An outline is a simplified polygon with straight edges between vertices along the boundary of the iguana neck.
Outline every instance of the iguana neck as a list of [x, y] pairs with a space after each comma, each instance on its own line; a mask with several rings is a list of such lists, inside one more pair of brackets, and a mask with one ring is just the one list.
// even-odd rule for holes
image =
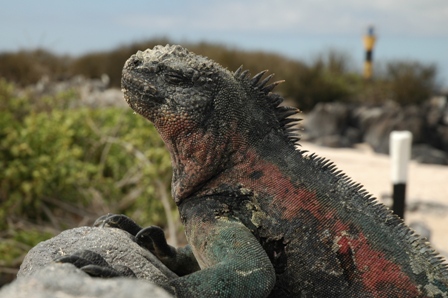
[[262, 189], [264, 184], [270, 181], [265, 179], [273, 173], [277, 173], [277, 179], [289, 181], [288, 174], [292, 173], [295, 163], [299, 157], [298, 153], [285, 137], [272, 130], [263, 137], [256, 140], [244, 134], [244, 129], [239, 133], [230, 134], [229, 137], [220, 137], [209, 131], [207, 133], [199, 131], [190, 134], [175, 145], [168, 145], [171, 153], [173, 166], [173, 175], [172, 192], [177, 204], [193, 196], [200, 196], [223, 195], [227, 192], [230, 196], [241, 191], [250, 191], [254, 187]]
[[208, 130], [196, 129], [185, 135], [181, 135], [177, 136], [176, 142], [165, 141], [171, 156], [173, 170], [172, 189], [172, 195], [178, 205], [183, 200], [199, 192], [211, 181], [219, 177], [222, 172], [227, 168], [231, 168], [235, 161], [234, 154], [239, 150], [241, 150], [231, 138], [222, 137], [212, 131]]

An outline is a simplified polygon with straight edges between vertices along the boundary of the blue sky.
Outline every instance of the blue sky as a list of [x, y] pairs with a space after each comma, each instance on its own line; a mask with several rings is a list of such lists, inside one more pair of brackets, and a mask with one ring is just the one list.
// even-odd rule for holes
[[360, 69], [364, 57], [362, 39], [368, 25], [374, 25], [378, 37], [373, 57], [377, 63], [398, 59], [411, 59], [438, 65], [441, 83], [448, 88], [448, 0], [378, 0], [374, 1], [358, 0], [289, 0], [267, 1], [261, 0], [233, 1], [187, 0], [164, 1], [136, 0], [132, 1], [98, 0], [91, 1], [31, 0], [0, 0], [0, 52], [42, 47], [57, 53], [77, 55], [91, 51], [106, 50], [126, 43], [145, 40], [155, 37], [168, 37], [176, 43], [202, 41], [215, 42], [243, 49], [270, 51], [305, 60], [311, 59], [331, 48], [343, 51], [351, 55]]

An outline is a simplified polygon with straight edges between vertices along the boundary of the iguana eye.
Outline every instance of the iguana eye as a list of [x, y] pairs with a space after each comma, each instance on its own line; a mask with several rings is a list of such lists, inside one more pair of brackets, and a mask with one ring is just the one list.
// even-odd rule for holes
[[165, 81], [171, 84], [191, 84], [191, 79], [188, 77], [180, 73], [176, 72], [171, 72], [164, 74], [164, 77]]

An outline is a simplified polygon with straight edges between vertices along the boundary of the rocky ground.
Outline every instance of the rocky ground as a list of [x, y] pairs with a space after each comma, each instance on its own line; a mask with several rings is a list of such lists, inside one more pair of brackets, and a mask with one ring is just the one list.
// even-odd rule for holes
[[[430, 233], [430, 241], [433, 247], [448, 258], [448, 166], [422, 164], [412, 160], [409, 166], [405, 222], [413, 226], [415, 230], [428, 228]], [[342, 170], [355, 181], [364, 185], [367, 190], [381, 201], [387, 205], [391, 206], [392, 184], [390, 178], [390, 163], [388, 155], [375, 153], [370, 146], [363, 144], [358, 145], [354, 148], [333, 148], [323, 147], [307, 142], [301, 142], [302, 149], [316, 153], [320, 156], [328, 158], [336, 164], [338, 168]], [[428, 231], [423, 230], [419, 233], [423, 234]]]
[[411, 132], [413, 141], [412, 158], [422, 163], [448, 165], [448, 100], [446, 96], [439, 96], [430, 99], [419, 105], [400, 106], [393, 102], [386, 102], [382, 104], [352, 104], [335, 102], [331, 103], [318, 103], [314, 109], [305, 116], [304, 126], [305, 132], [304, 139], [323, 146], [339, 148], [344, 147], [353, 147], [359, 143], [367, 143], [376, 153], [389, 153], [389, 136], [392, 131], [406, 130]]

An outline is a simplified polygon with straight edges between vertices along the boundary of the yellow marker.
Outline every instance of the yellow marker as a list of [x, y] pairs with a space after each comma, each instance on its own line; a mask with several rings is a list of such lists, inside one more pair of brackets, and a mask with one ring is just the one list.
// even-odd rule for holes
[[363, 41], [364, 41], [364, 45], [366, 52], [364, 67], [364, 78], [367, 79], [371, 79], [373, 70], [372, 64], [373, 60], [373, 49], [376, 39], [375, 35], [374, 34], [374, 29], [372, 26], [368, 28], [368, 34], [364, 36]]

